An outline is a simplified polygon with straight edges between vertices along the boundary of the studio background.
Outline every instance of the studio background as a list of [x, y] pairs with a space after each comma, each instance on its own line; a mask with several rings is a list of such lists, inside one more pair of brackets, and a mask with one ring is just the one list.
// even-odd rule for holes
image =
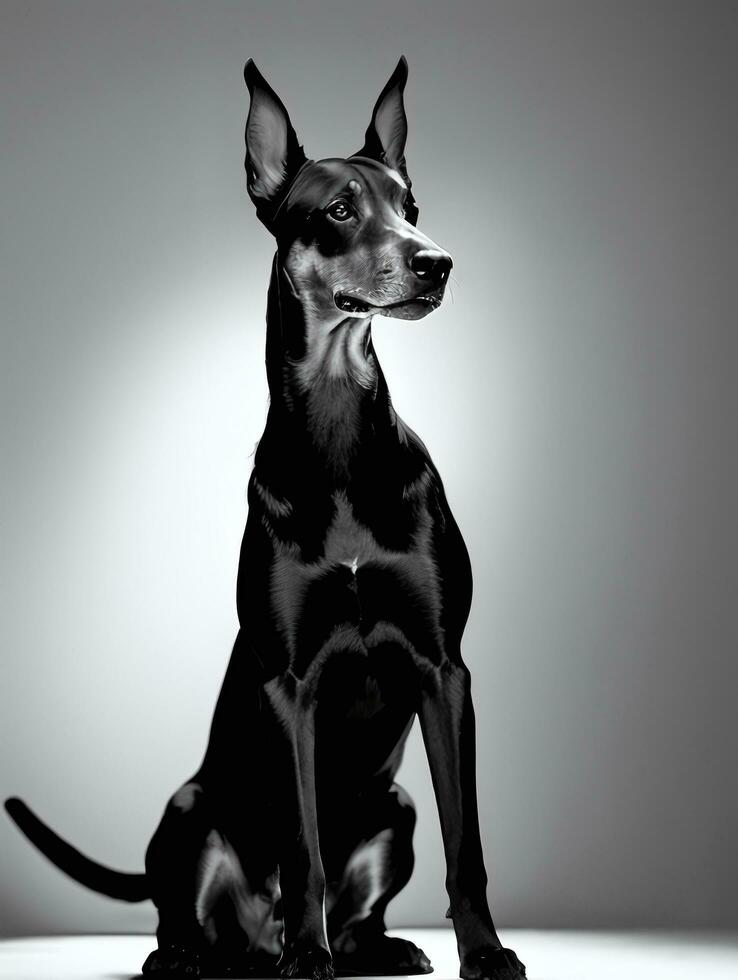
[[[235, 579], [251, 454], [265, 421], [264, 313], [273, 242], [254, 216], [243, 179], [244, 61], [251, 56], [282, 97], [310, 157], [345, 155], [359, 148], [375, 99], [402, 52], [409, 60], [407, 156], [425, 231], [455, 257], [453, 285], [442, 309], [418, 324], [375, 319], [375, 344], [399, 412], [429, 445], [472, 556], [476, 594], [465, 643], [477, 710], [479, 798], [493, 913], [499, 924], [523, 926], [735, 926], [736, 917], [737, 474], [736, 309], [736, 5], [722, 2], [271, 3], [3, 3], [0, 66], [2, 85], [2, 793], [21, 795], [59, 832], [104, 863], [136, 871], [167, 797], [198, 766], [236, 628]], [[5, 934], [152, 930], [155, 911], [96, 897], [62, 876], [32, 849], [3, 814], [0, 823], [0, 924]], [[400, 779], [419, 805], [415, 875], [390, 908], [391, 924], [440, 924], [447, 904], [440, 837], [424, 753], [414, 732]]]

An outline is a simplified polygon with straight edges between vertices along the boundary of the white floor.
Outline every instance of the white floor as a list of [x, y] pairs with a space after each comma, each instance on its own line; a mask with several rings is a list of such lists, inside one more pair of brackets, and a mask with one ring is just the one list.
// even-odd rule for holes
[[[539, 931], [508, 929], [502, 932], [503, 942], [515, 949], [526, 966], [529, 980], [738, 980], [738, 935], [693, 933]], [[153, 946], [150, 936], [83, 936], [5, 940], [0, 943], [0, 978], [11, 980], [128, 980], [139, 975], [140, 964]], [[459, 974], [453, 933], [448, 929], [404, 929], [397, 932], [422, 946], [433, 962], [437, 980], [454, 980]]]

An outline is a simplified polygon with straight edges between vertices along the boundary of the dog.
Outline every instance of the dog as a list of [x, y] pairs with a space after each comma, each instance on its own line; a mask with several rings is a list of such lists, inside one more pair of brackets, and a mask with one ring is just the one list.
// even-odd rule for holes
[[416, 228], [418, 211], [404, 157], [407, 127], [403, 98], [408, 66], [402, 57], [376, 102], [361, 150], [347, 158], [307, 159], [282, 102], [251, 60], [244, 71], [251, 100], [245, 134], [248, 194], [276, 244], [267, 301], [266, 365], [270, 395], [267, 424], [255, 454], [237, 584], [239, 631], [215, 710], [207, 749], [200, 769], [173, 795], [147, 850], [144, 874], [128, 875], [92, 862], [60, 838], [17, 799], [7, 801], [8, 812], [36, 846], [67, 873], [97, 891], [134, 902], [150, 896], [158, 910], [157, 946], [142, 966], [145, 976], [276, 975], [323, 980], [340, 975], [405, 975], [432, 972], [427, 955], [410, 941], [385, 935], [384, 909], [412, 875], [415, 811], [409, 796], [395, 781], [409, 729], [419, 716], [438, 806], [447, 867], [447, 888], [463, 980], [523, 980], [525, 967], [499, 940], [489, 911], [476, 801], [474, 720], [469, 675], [459, 649], [473, 593], [469, 557], [436, 469], [422, 441], [398, 418], [374, 349], [371, 331], [373, 315], [416, 321], [440, 305], [452, 266], [450, 256]]

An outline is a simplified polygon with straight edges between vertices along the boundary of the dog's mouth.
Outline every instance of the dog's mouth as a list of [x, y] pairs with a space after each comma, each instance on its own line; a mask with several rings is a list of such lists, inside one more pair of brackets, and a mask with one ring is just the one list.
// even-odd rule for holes
[[403, 319], [419, 319], [440, 306], [443, 298], [443, 289], [414, 296], [402, 300], [382, 305], [375, 304], [354, 294], [338, 291], [334, 296], [334, 303], [340, 311], [359, 317], [367, 317], [375, 314]]

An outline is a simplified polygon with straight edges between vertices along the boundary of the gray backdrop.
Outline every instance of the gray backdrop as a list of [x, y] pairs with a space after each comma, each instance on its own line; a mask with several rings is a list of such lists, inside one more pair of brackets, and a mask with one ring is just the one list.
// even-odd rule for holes
[[[263, 321], [272, 242], [251, 211], [243, 180], [244, 60], [252, 56], [283, 97], [310, 156], [345, 154], [358, 148], [375, 98], [402, 52], [410, 59], [408, 162], [421, 208], [421, 227], [456, 258], [452, 293], [441, 310], [420, 323], [376, 320], [375, 341], [399, 411], [426, 440], [442, 473], [475, 565], [475, 602], [464, 649], [476, 681], [480, 801], [493, 911], [501, 924], [528, 926], [734, 926], [736, 913], [736, 499], [736, 74], [736, 4], [719, 2], [271, 3], [260, 4], [3, 4], [0, 61], [2, 84], [3, 579], [2, 792], [19, 794], [86, 852], [115, 865], [140, 870], [146, 843], [170, 792], [198, 765], [235, 630], [234, 585], [251, 453], [264, 423]], [[5, 933], [151, 929], [154, 910], [94, 897], [60, 875], [27, 845], [1, 814], [1, 923]], [[441, 923], [446, 904], [438, 824], [420, 741], [414, 733], [402, 776], [420, 808], [415, 879], [390, 909], [393, 924]]]

